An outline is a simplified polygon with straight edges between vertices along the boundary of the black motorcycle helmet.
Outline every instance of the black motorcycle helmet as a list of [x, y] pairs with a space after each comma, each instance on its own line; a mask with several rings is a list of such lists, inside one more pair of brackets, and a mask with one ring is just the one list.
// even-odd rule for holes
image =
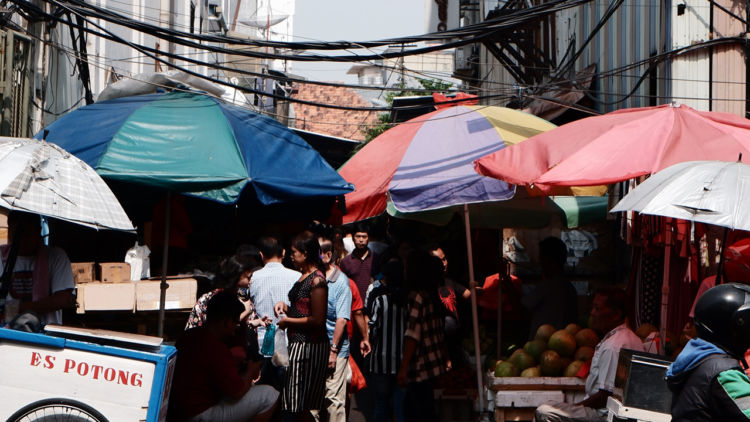
[[699, 299], [695, 307], [694, 318], [698, 336], [699, 337], [718, 346], [734, 357], [742, 360], [746, 351], [750, 346], [750, 286], [736, 283], [728, 283], [713, 287], [704, 293]]

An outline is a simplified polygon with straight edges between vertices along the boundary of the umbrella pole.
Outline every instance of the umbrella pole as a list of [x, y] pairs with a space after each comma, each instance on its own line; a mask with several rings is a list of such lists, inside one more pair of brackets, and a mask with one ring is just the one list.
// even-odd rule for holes
[[[499, 274], [498, 285], [498, 298], [497, 302], [498, 306], [497, 315], [497, 322], [496, 343], [497, 341], [496, 350], [496, 360], [501, 355], [502, 349], [502, 345], [501, 341], [502, 337], [502, 286], [504, 278], [508, 275], [506, 270], [504, 274]], [[494, 369], [493, 367], [488, 369]]]
[[[485, 410], [484, 401], [484, 393], [482, 387], [482, 373], [480, 349], [479, 331], [477, 305], [476, 289], [471, 286], [471, 305], [476, 365], [476, 370], [478, 393], [478, 401], [481, 415]], [[473, 255], [470, 228], [470, 218], [468, 205], [464, 203], [465, 232], [468, 262], [469, 279], [470, 285], [474, 280]]]
[[729, 229], [725, 228], [721, 245], [721, 250], [719, 251], [720, 255], [720, 260], [717, 269], [716, 280], [715, 284], [718, 285], [722, 284], [727, 281], [724, 276], [724, 269], [725, 257], [724, 252], [726, 249], [726, 245], [728, 234]]
[[165, 210], [164, 237], [161, 273], [160, 293], [159, 310], [157, 337], [163, 337], [165, 313], [166, 292], [168, 285], [166, 281], [167, 275], [168, 253], [169, 248], [170, 228], [171, 223], [170, 219], [171, 215], [171, 193], [167, 191]]
[[669, 283], [669, 278], [671, 261], [672, 245], [672, 220], [669, 218], [665, 238], [665, 249], [663, 275], [661, 302], [660, 325], [660, 331], [661, 347], [660, 352], [662, 355], [666, 355], [666, 344], [667, 340], [666, 335], [669, 295], [670, 288]]

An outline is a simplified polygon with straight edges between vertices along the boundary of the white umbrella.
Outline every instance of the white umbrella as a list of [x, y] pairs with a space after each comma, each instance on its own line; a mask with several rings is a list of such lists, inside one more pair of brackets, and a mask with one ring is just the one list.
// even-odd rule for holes
[[635, 211], [645, 214], [669, 217], [716, 225], [731, 229], [750, 230], [750, 165], [739, 162], [705, 161], [692, 161], [676, 164], [654, 174], [627, 194], [610, 212]]
[[88, 165], [56, 145], [34, 139], [0, 137], [0, 207], [8, 209], [34, 213], [98, 229], [109, 229], [127, 231], [135, 230], [129, 218], [110, 189], [97, 173]]
[[[627, 194], [610, 212], [634, 211], [645, 214], [662, 216], [716, 225], [727, 229], [750, 230], [750, 165], [742, 163], [741, 158], [736, 162], [712, 161], [694, 161], [679, 163], [666, 168], [654, 174]], [[666, 321], [669, 289], [667, 268], [669, 261], [665, 261], [665, 276], [663, 281], [661, 311], [661, 338], [666, 338]], [[720, 278], [724, 255], [722, 251], [718, 272]], [[669, 240], [665, 260], [669, 260]], [[726, 230], [721, 249], [726, 244]]]

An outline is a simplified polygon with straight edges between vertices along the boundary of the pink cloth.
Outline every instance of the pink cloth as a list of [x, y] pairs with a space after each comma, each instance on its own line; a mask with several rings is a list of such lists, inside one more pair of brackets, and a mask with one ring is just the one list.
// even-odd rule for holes
[[[47, 248], [43, 245], [40, 245], [36, 254], [32, 276], [32, 301], [36, 301], [50, 296], [50, 284], [48, 258]], [[0, 248], [0, 253], [2, 253], [3, 263], [7, 261], [10, 250], [10, 245], [2, 245]]]

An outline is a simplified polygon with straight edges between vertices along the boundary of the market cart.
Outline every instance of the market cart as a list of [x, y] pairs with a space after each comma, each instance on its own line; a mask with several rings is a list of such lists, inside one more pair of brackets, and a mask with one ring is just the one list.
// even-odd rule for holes
[[3, 357], [3, 364], [0, 368], [0, 420], [15, 421], [51, 420], [112, 422], [119, 421], [165, 421], [170, 387], [176, 359], [176, 348], [162, 344], [160, 338], [101, 330], [90, 330], [70, 327], [47, 325], [45, 335], [0, 328], [0, 353]]

